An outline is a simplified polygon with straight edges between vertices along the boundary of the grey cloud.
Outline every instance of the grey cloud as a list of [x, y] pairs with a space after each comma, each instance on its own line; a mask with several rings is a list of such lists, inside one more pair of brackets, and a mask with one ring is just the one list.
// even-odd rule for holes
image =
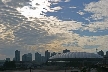
[[16, 7], [24, 7], [22, 6], [29, 4], [26, 2], [30, 2], [30, 0], [11, 0], [8, 2], [2, 1], [3, 3], [9, 6]]
[[80, 47], [78, 43], [78, 41], [74, 41], [76, 42], [68, 42], [67, 44], [63, 44], [64, 48], [65, 46], [68, 47]]
[[[21, 52], [25, 52], [31, 50], [33, 45], [33, 48], [32, 53], [34, 49], [35, 50], [40, 52], [45, 50], [45, 44], [52, 44], [52, 46], [48, 48], [50, 48], [53, 47], [53, 43], [56, 48], [56, 41], [61, 42], [60, 45], [63, 43], [65, 44], [65, 43], [69, 45], [74, 47], [78, 47], [85, 44], [87, 41], [84, 43], [83, 39], [85, 39], [85, 37], [81, 37], [74, 33], [75, 34], [68, 33], [68, 29], [76, 30], [82, 27], [81, 23], [76, 22], [78, 21], [73, 22], [75, 21], [70, 22], [68, 21], [59, 22], [59, 20], [58, 19], [53, 17], [53, 15], [51, 18], [47, 18], [47, 17], [44, 19], [32, 18], [32, 17], [30, 18], [34, 20], [31, 20], [31, 21], [24, 16], [16, 10], [17, 6], [18, 8], [21, 7], [26, 6], [28, 4], [29, 0], [12, 0], [9, 2], [4, 3], [0, 1], [0, 24], [4, 28], [0, 29], [0, 45], [1, 53], [4, 54], [10, 54], [7, 52], [15, 53], [13, 52], [17, 49], [23, 51]], [[83, 43], [80, 46], [79, 42]], [[5, 51], [6, 51], [6, 53], [2, 53]], [[50, 33], [47, 32], [49, 31]], [[54, 43], [52, 42], [55, 41]], [[58, 1], [60, 0], [56, 0]], [[60, 47], [59, 45], [58, 47]], [[71, 43], [68, 43], [69, 42]]]
[[[28, 44], [33, 44], [44, 43], [48, 42], [49, 38], [49, 36], [48, 38], [46, 34], [47, 34], [47, 32], [39, 30], [36, 30], [32, 28], [29, 26], [28, 25], [27, 29], [23, 27], [19, 27], [21, 28], [16, 32], [14, 33], [16, 37], [21, 38], [21, 42], [25, 42], [23, 43], [30, 45]], [[45, 36], [45, 35], [46, 35], [46, 36]]]
[[[50, 23], [46, 20], [40, 20], [35, 18], [35, 20], [33, 21], [28, 21], [28, 19], [20, 14], [16, 9], [15, 7], [17, 7], [13, 4], [14, 2], [17, 5], [16, 3], [22, 2], [17, 0], [18, 1], [11, 0], [13, 1], [5, 3], [8, 5], [6, 5], [1, 2], [4, 5], [0, 6], [0, 20], [1, 26], [2, 24], [5, 28], [1, 33], [2, 37], [3, 35], [2, 39], [0, 36], [1, 44], [5, 45], [4, 44], [8, 45], [7, 44], [7, 43], [11, 43], [12, 46], [14, 44], [20, 46], [18, 47], [25, 45], [32, 45], [43, 44], [51, 41], [57, 37], [52, 35], [53, 36], [49, 36], [47, 32], [48, 31], [44, 31], [46, 30], [39, 28], [46, 23]], [[4, 48], [8, 48], [9, 47], [1, 46]], [[18, 48], [17, 46], [16, 48]], [[13, 46], [12, 47], [13, 49]]]
[[101, 46], [99, 45], [84, 45], [84, 47], [82, 48], [87, 49], [94, 49], [95, 47], [95, 49]]

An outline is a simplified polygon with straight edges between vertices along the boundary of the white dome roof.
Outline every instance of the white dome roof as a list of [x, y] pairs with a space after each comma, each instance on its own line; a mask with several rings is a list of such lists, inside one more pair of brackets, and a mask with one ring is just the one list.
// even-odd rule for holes
[[49, 58], [50, 59], [63, 58], [103, 58], [103, 57], [97, 54], [92, 53], [80, 52], [66, 52], [68, 53], [57, 54]]

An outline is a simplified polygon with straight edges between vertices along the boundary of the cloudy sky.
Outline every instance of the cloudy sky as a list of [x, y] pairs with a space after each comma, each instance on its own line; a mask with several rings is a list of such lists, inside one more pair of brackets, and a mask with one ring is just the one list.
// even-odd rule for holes
[[32, 52], [33, 54], [36, 52], [38, 52], [44, 54], [44, 51], [47, 50], [51, 51], [51, 52], [55, 51], [56, 52], [60, 52], [64, 49], [69, 49], [72, 51], [81, 51], [92, 52], [96, 53], [96, 47], [98, 50], [102, 50], [106, 52], [108, 49], [108, 4], [108, 0], [0, 0], [0, 59], [4, 59], [7, 57], [13, 58], [14, 56], [14, 52], [16, 49], [21, 51], [21, 55], [25, 53], [27, 53]]

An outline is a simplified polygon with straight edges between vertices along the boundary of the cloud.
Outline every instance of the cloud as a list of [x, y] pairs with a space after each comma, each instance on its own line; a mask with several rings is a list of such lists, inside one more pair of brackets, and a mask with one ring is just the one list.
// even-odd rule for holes
[[68, 8], [78, 8], [73, 6], [71, 7]]
[[69, 2], [71, 0], [65, 0], [65, 2]]
[[96, 49], [100, 46], [98, 45], [84, 45], [84, 49], [90, 49], [95, 48]]
[[[8, 51], [12, 51], [13, 52], [17, 49], [22, 51], [23, 53], [26, 52], [34, 52], [38, 51], [42, 53], [43, 52], [48, 49], [48, 50], [53, 51], [60, 51], [67, 48], [71, 50], [72, 51], [83, 51], [94, 52], [92, 51], [96, 49], [83, 49], [85, 45], [90, 46], [95, 46], [99, 45], [98, 49], [104, 48], [102, 49], [105, 50], [107, 49], [108, 39], [108, 35], [100, 36], [81, 36], [73, 31], [71, 30], [88, 30], [92, 32], [97, 31], [99, 30], [97, 29], [103, 30], [107, 29], [107, 19], [106, 17], [103, 21], [99, 21], [93, 22], [88, 18], [90, 21], [88, 25], [83, 23], [84, 22], [80, 22], [73, 20], [61, 20], [56, 16], [47, 16], [46, 13], [49, 12], [57, 12], [60, 10], [62, 10], [62, 7], [58, 5], [53, 7], [50, 7], [54, 4], [52, 3], [57, 3], [62, 1], [60, 0], [50, 0], [52, 1], [44, 0], [35, 0], [31, 1], [25, 0], [10, 0], [12, 1], [7, 1], [2, 3], [2, 6], [0, 3], [0, 48], [2, 53], [1, 54], [7, 54], [8, 56]], [[86, 6], [84, 10], [87, 12], [89, 12], [93, 13], [91, 17], [90, 18], [94, 17], [92, 16], [94, 15], [98, 13], [99, 12], [94, 12], [93, 10], [89, 10], [89, 6], [90, 4], [86, 5], [84, 6]], [[83, 10], [77, 12], [83, 16]], [[3, 53], [6, 49], [7, 51], [6, 53]], [[72, 7], [70, 8], [74, 8], [76, 7]], [[68, 2], [69, 0], [65, 1]], [[13, 56], [11, 55], [10, 55], [11, 57]], [[3, 56], [2, 58], [4, 58]]]
[[[27, 7], [27, 5], [21, 8], [22, 7], [17, 8], [18, 11], [23, 15], [27, 17], [27, 18], [32, 17], [37, 18], [35, 17], [39, 18], [43, 18], [46, 14], [48, 12], [56, 12], [61, 9], [63, 9], [59, 6], [57, 6], [53, 8], [49, 7], [53, 4], [51, 3], [54, 2], [58, 3], [60, 0], [50, 0], [52, 1], [45, 0], [41, 0], [43, 1], [37, 0], [38, 1], [34, 0], [30, 2], [27, 3], [29, 4]], [[37, 4], [38, 4], [38, 5], [37, 6]], [[34, 13], [35, 13], [35, 14], [34, 15]]]
[[92, 22], [88, 25], [84, 25], [86, 26], [81, 29], [84, 30], [89, 30], [91, 32], [97, 32], [99, 30], [107, 30], [108, 28], [108, 24], [107, 26], [108, 22], [106, 21], [100, 21], [102, 22], [98, 21], [96, 22]]
[[80, 14], [78, 15], [84, 15], [85, 13], [80, 11], [76, 13]]
[[85, 5], [85, 9], [84, 10], [89, 12], [94, 14], [91, 16], [92, 19], [97, 20], [103, 19], [104, 17], [108, 17], [108, 11], [107, 13], [108, 9], [107, 11], [108, 6], [107, 1], [108, 3], [108, 0], [101, 0], [97, 2], [92, 2], [89, 4]]
[[[62, 0], [61, 0], [48, 0], [51, 2], [56, 2], [54, 3], [63, 2]], [[69, 2], [71, 0], [64, 0], [64, 2]]]
[[89, 21], [89, 24], [85, 24], [84, 28], [83, 26], [82, 29], [83, 30], [89, 30], [91, 32], [98, 32], [98, 30], [108, 30], [108, 24], [107, 26], [108, 22], [108, 14], [107, 10], [108, 6], [107, 4], [108, 0], [100, 0], [97, 2], [92, 2], [88, 4], [85, 4], [85, 6], [84, 11], [88, 13], [89, 14], [90, 12], [90, 16], [84, 19]]
[[57, 7], [51, 8], [51, 11], [49, 12], [55, 12], [61, 9], [63, 9], [59, 6]]
[[11, 0], [2, 0], [3, 3], [7, 3], [12, 1]]
[[55, 2], [61, 2], [61, 0], [50, 0], [48, 1]]
[[2, 0], [3, 3], [8, 6], [16, 8], [19, 7], [24, 7], [22, 6], [29, 4], [26, 2], [30, 2], [30, 0]]

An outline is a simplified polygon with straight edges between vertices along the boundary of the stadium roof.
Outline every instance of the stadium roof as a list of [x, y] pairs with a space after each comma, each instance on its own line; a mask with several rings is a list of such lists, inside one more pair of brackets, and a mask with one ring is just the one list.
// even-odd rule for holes
[[57, 54], [49, 58], [49, 59], [53, 59], [64, 58], [104, 58], [102, 56], [97, 54], [84, 52], [66, 52], [68, 53]]

